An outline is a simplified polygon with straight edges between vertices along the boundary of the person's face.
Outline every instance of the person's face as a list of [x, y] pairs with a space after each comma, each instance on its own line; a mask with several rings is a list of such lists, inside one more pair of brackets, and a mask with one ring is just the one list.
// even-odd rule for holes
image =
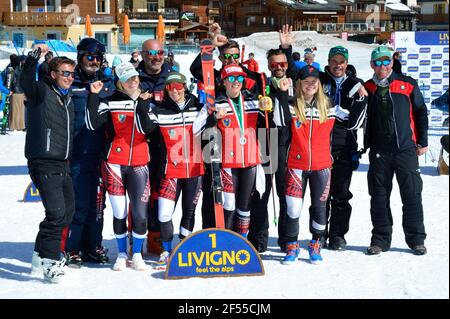
[[392, 69], [393, 64], [392, 60], [388, 57], [383, 57], [381, 58], [371, 62], [371, 66], [375, 73], [378, 79], [383, 79], [387, 77], [390, 73]]
[[302, 80], [301, 81], [301, 85], [302, 91], [305, 96], [312, 96], [316, 94], [318, 90], [319, 83], [319, 79], [318, 79], [314, 77], [307, 77], [306, 79]]
[[74, 80], [74, 69], [75, 67], [69, 64], [61, 64], [57, 72], [53, 71], [51, 72], [51, 76], [55, 82], [57, 86], [63, 89], [69, 89], [71, 86]]
[[86, 53], [88, 54], [84, 54], [81, 60], [81, 69], [87, 73], [89, 74], [93, 74], [99, 71], [101, 65], [104, 58], [100, 55], [92, 53]]
[[337, 54], [332, 57], [328, 62], [329, 68], [330, 71], [333, 76], [338, 78], [343, 76], [346, 74], [346, 70], [348, 63], [348, 62], [343, 55]]
[[283, 54], [279, 54], [281, 55], [274, 55], [270, 57], [268, 62], [268, 67], [271, 72], [271, 75], [277, 78], [281, 78], [285, 77], [288, 66], [287, 59], [285, 55]]
[[139, 54], [138, 52], [134, 52], [132, 55], [132, 57], [136, 62], [138, 60]]
[[238, 48], [232, 47], [234, 48], [229, 48], [224, 51], [223, 56], [222, 54], [219, 58], [223, 64], [224, 65], [234, 64], [238, 64], [239, 63], [240, 53]]
[[140, 82], [138, 76], [134, 76], [125, 81], [126, 82], [122, 82], [122, 84], [126, 92], [130, 93], [134, 93], [139, 87]]
[[141, 54], [145, 63], [146, 67], [156, 73], [160, 72], [164, 61], [164, 53], [163, 49], [161, 45], [158, 41], [146, 41], [143, 46]]
[[309, 54], [305, 56], [304, 61], [306, 64], [311, 65], [314, 61], [314, 57], [311, 55]]
[[183, 83], [171, 83], [166, 86], [169, 96], [174, 102], [179, 103], [183, 102], [185, 99], [185, 87]]
[[239, 76], [235, 75], [237, 76], [230, 76], [224, 79], [224, 83], [226, 90], [228, 96], [233, 98], [238, 96], [242, 88], [243, 84], [244, 77], [243, 76]]

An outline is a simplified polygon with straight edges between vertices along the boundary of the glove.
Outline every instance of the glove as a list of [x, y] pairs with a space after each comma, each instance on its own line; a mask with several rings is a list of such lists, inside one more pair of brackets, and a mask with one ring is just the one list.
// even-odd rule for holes
[[259, 96], [259, 108], [260, 110], [265, 112], [266, 111], [271, 112], [273, 108], [273, 105], [272, 100], [270, 97], [266, 96]]
[[363, 150], [359, 150], [361, 151], [352, 151], [351, 156], [352, 171], [356, 171], [358, 169], [360, 161], [361, 158], [363, 153], [364, 153]]
[[40, 47], [38, 47], [34, 50], [29, 52], [28, 55], [30, 57], [36, 60], [39, 60], [41, 55], [41, 51], [42, 52]]

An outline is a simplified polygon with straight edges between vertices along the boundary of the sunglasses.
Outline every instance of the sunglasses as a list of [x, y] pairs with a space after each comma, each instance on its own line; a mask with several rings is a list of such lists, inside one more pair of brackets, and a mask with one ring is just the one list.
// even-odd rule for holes
[[382, 65], [387, 66], [391, 63], [391, 60], [389, 59], [387, 60], [377, 60], [373, 61], [374, 65], [377, 67], [381, 67]]
[[99, 55], [86, 55], [86, 59], [90, 62], [91, 62], [95, 60], [99, 61], [97, 62], [102, 62], [103, 60], [103, 56]]
[[244, 76], [240, 75], [239, 76], [235, 77], [237, 76], [228, 76], [227, 78], [229, 82], [233, 83], [237, 80], [240, 83], [242, 83], [244, 80], [245, 79]]
[[164, 54], [164, 50], [146, 50], [145, 53], [150, 56], [163, 56]]
[[183, 90], [185, 88], [183, 83], [173, 82], [175, 83], [171, 83], [166, 86], [169, 91], [178, 90], [176, 91]]
[[286, 68], [288, 65], [288, 63], [286, 62], [273, 62], [270, 64], [270, 68], [275, 69], [282, 68]]
[[232, 54], [226, 53], [222, 55], [224, 56], [223, 57], [228, 60], [229, 59], [233, 58], [234, 59], [236, 60], [239, 59], [240, 55], [239, 53]]
[[73, 78], [75, 77], [75, 72], [67, 71], [56, 71], [56, 73], [58, 73], [62, 75], [64, 77], [68, 78], [69, 76]]

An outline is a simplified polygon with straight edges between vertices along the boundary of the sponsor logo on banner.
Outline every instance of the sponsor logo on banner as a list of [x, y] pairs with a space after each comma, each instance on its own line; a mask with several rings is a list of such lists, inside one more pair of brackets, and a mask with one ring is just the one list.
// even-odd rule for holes
[[400, 61], [402, 66], [408, 65], [407, 64], [407, 60], [402, 60]]
[[429, 97], [424, 97], [424, 102], [427, 104], [431, 102], [429, 101], [431, 101]]
[[442, 93], [441, 91], [433, 91], [432, 93], [431, 91], [431, 96], [434, 97], [439, 97], [443, 94]]
[[440, 66], [432, 66], [431, 71], [434, 72], [442, 72], [442, 67]]
[[431, 74], [430, 76], [430, 73], [420, 73], [419, 76], [419, 78], [430, 78]]
[[431, 82], [433, 84], [442, 84], [442, 79], [432, 79]]
[[407, 52], [407, 48], [397, 48], [396, 52], [397, 51], [401, 53], [406, 53]]
[[432, 54], [431, 59], [442, 59], [442, 54]]
[[422, 60], [418, 63], [421, 65], [430, 65], [431, 63], [431, 61], [429, 60]]
[[444, 60], [443, 63], [443, 65], [448, 66], [449, 64], [449, 60]]
[[441, 122], [442, 120], [442, 115], [435, 115], [431, 116], [431, 122]]
[[429, 47], [423, 47], [419, 49], [419, 52], [422, 53], [429, 53], [431, 52], [431, 48]]
[[445, 78], [448, 78], [449, 77], [449, 73], [447, 72], [443, 74], [444, 79]]
[[408, 60], [418, 59], [419, 57], [419, 55], [417, 54], [408, 54]]
[[415, 42], [419, 45], [448, 45], [449, 43], [449, 36], [448, 31], [437, 31], [429, 32], [431, 31], [426, 31], [424, 32], [415, 32]]
[[431, 86], [429, 85], [422, 84], [420, 87], [421, 90], [424, 91], [429, 91], [431, 88]]
[[409, 66], [407, 70], [409, 72], [418, 72], [419, 68], [418, 66]]
[[448, 47], [444, 47], [443, 52], [445, 53], [449, 53], [449, 47], [447, 46]]

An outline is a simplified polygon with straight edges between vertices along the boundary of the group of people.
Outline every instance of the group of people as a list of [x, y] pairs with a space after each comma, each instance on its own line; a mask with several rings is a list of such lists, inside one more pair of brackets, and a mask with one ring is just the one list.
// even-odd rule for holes
[[[212, 172], [202, 150], [209, 145], [210, 129], [217, 130], [221, 147], [221, 176], [225, 227], [247, 238], [260, 253], [267, 249], [269, 224], [268, 208], [273, 176], [279, 201], [278, 245], [285, 254], [282, 264], [295, 264], [299, 254], [299, 221], [308, 182], [311, 199], [309, 229], [312, 236], [307, 248], [311, 263], [322, 262], [321, 248], [344, 251], [352, 208], [350, 186], [353, 171], [357, 169], [361, 153], [358, 149], [357, 129], [365, 125], [364, 151], [370, 148], [368, 182], [371, 199], [372, 239], [366, 254], [373, 255], [389, 250], [391, 244], [392, 218], [389, 201], [394, 172], [399, 183], [403, 207], [403, 226], [406, 242], [416, 255], [426, 254], [421, 194], [422, 184], [418, 167], [418, 157], [427, 151], [427, 109], [414, 79], [392, 72], [392, 51], [382, 45], [373, 51], [369, 61], [374, 73], [373, 78], [365, 83], [347, 68], [350, 56], [347, 48], [340, 46], [330, 48], [328, 62], [323, 72], [309, 63], [297, 70], [292, 53], [294, 38], [292, 27], [285, 25], [280, 32], [280, 46], [266, 52], [270, 76], [248, 69], [240, 63], [240, 48], [238, 43], [221, 34], [221, 27], [215, 23], [210, 26], [211, 43], [219, 49], [220, 70], [214, 68], [215, 104], [210, 110], [187, 88], [185, 75], [174, 69], [164, 60], [164, 47], [156, 40], [145, 41], [140, 52], [142, 59], [137, 65], [127, 62], [116, 64], [113, 78], [103, 76], [101, 67], [105, 54], [105, 47], [95, 39], [85, 38], [79, 44], [77, 62], [64, 57], [51, 58], [44, 81], [34, 81], [37, 64], [49, 49], [40, 44], [27, 56], [22, 75], [22, 87], [29, 102], [25, 153], [31, 178], [40, 192], [46, 216], [39, 227], [31, 269], [51, 282], [58, 282], [64, 275], [63, 265], [80, 266], [83, 261], [108, 262], [107, 250], [101, 246], [106, 191], [113, 211], [113, 227], [119, 253], [112, 268], [119, 271], [129, 266], [139, 271], [149, 269], [142, 256], [145, 239], [148, 252], [160, 254], [158, 265], [164, 268], [173, 250], [174, 227], [172, 219], [176, 204], [182, 194], [182, 215], [178, 238], [183, 239], [193, 231], [196, 207], [202, 192], [202, 228], [215, 227]], [[191, 74], [199, 82], [204, 83], [200, 53], [190, 67]]]

